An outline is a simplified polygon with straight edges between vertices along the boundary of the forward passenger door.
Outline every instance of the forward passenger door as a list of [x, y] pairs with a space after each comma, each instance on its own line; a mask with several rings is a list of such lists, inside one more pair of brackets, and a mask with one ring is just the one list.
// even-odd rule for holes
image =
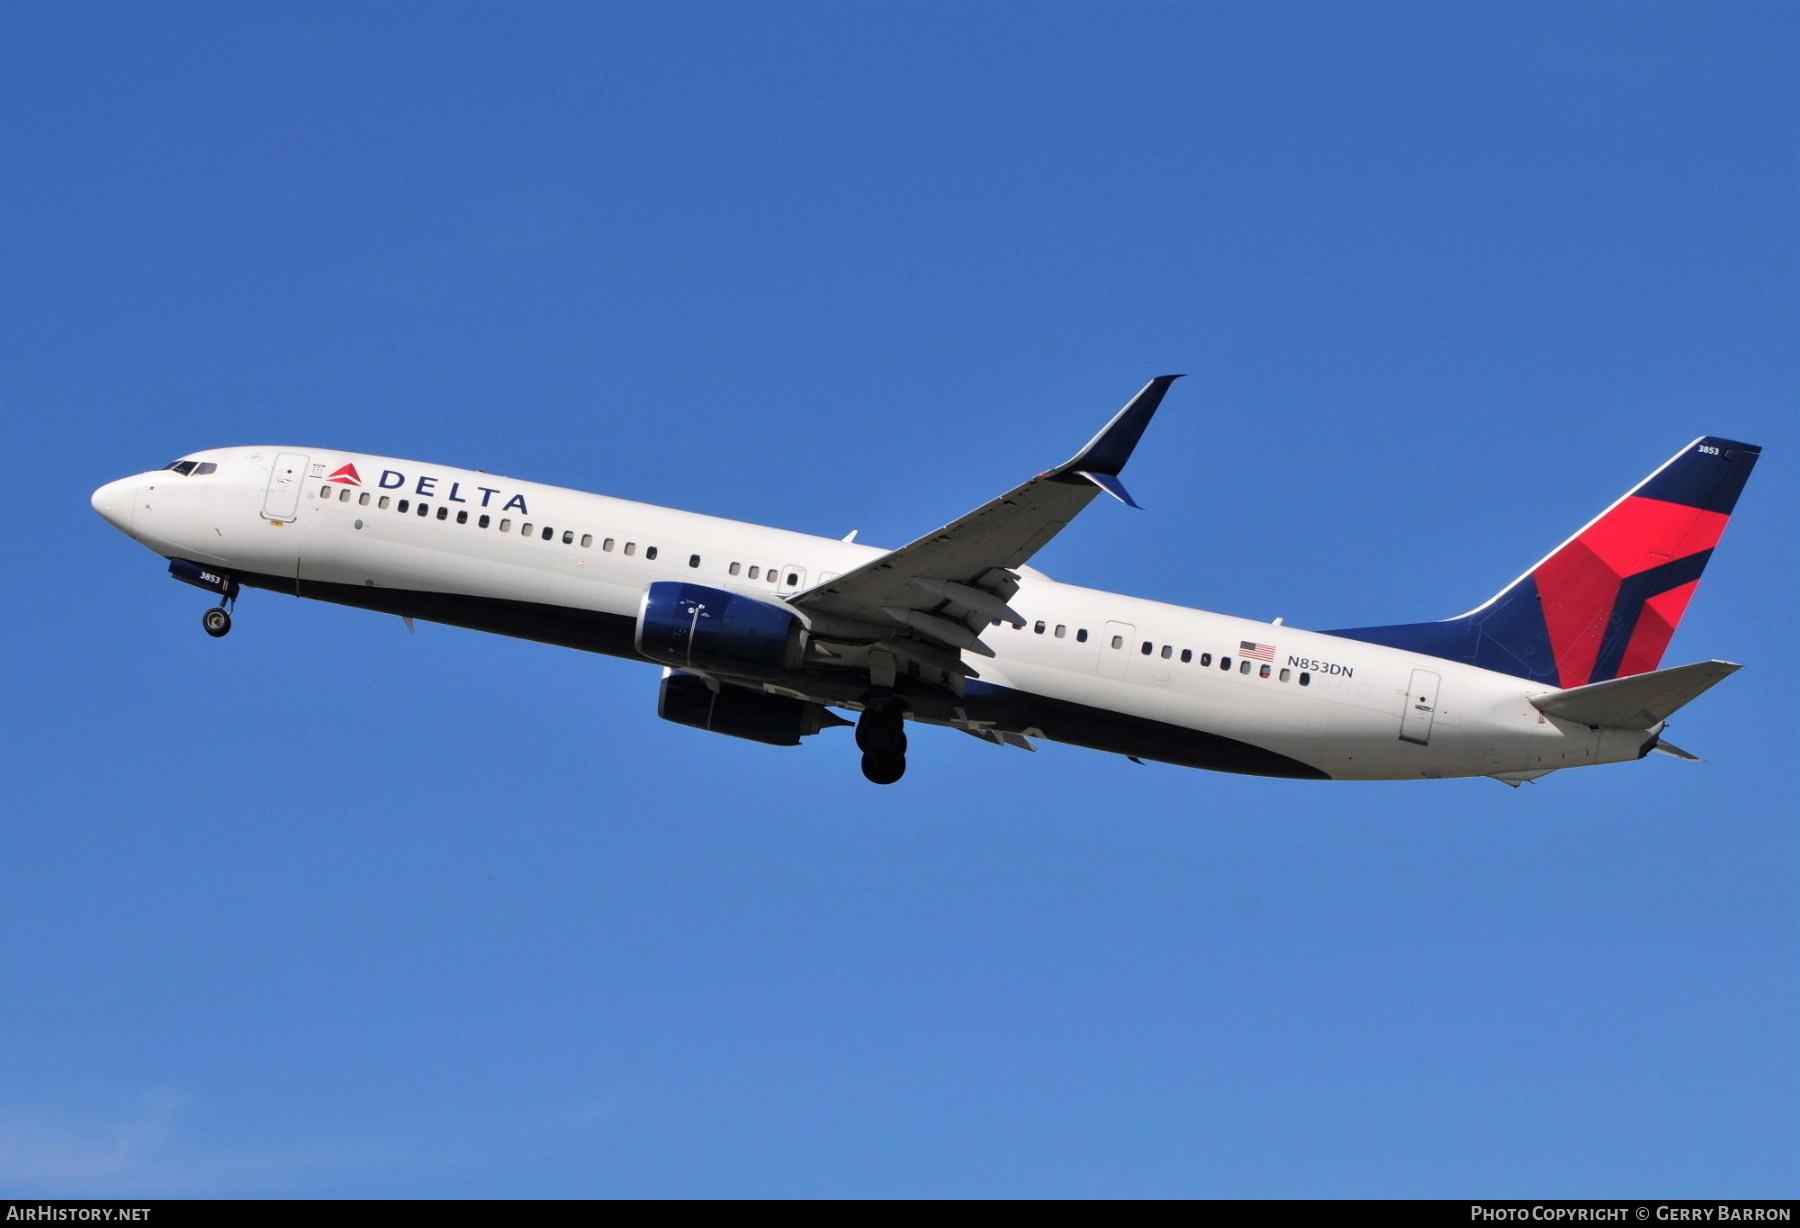
[[262, 510], [263, 518], [274, 521], [292, 521], [296, 517], [298, 504], [306, 477], [309, 456], [305, 454], [281, 453], [274, 460]]

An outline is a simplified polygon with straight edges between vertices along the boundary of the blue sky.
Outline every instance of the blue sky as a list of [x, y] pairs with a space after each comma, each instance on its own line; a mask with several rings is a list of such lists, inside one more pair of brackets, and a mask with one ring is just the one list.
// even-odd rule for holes
[[[12, 712], [0, 750], [0, 1191], [10, 1195], [1006, 1195], [1793, 1196], [1800, 1167], [1800, 926], [1792, 750], [1800, 200], [1800, 11], [1784, 4], [998, 5], [7, 5], [0, 19], [0, 401], [13, 454], [4, 628]], [[400, 454], [896, 546], [1067, 456], [1148, 376], [1186, 370], [1127, 475], [1144, 512], [1098, 504], [1035, 561], [1060, 579], [1318, 628], [1446, 617], [1479, 603], [1696, 434], [1736, 436], [1768, 450], [1667, 659], [1746, 663], [1672, 725], [1670, 738], [1707, 757], [1570, 772], [1513, 792], [1489, 781], [1328, 786], [1197, 773], [1048, 745], [1032, 756], [925, 729], [900, 787], [867, 786], [843, 730], [779, 751], [658, 722], [653, 668], [252, 592], [226, 641], [200, 633], [203, 599], [88, 509], [92, 487], [208, 444], [295, 443]]]

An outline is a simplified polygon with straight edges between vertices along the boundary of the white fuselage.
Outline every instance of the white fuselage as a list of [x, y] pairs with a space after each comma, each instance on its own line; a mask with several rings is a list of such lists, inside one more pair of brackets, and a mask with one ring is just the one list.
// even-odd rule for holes
[[[634, 619], [648, 584], [677, 579], [777, 602], [884, 554], [879, 548], [437, 465], [319, 449], [245, 446], [192, 454], [217, 469], [193, 476], [159, 470], [109, 484], [94, 495], [94, 504], [111, 522], [160, 555], [207, 564], [275, 588], [270, 579], [401, 593], [447, 594]], [[1373, 644], [1070, 585], [1021, 567], [1022, 584], [1011, 602], [1027, 626], [996, 625], [984, 637], [996, 656], [970, 659], [985, 685], [1262, 747], [1337, 779], [1409, 779], [1530, 773], [1641, 757], [1647, 731], [1588, 728], [1545, 716], [1529, 701], [1556, 688], [1463, 664]], [[954, 707], [926, 720], [961, 725]], [[811, 697], [854, 708], [841, 694]], [[766, 689], [792, 694], [794, 687], [777, 681]]]

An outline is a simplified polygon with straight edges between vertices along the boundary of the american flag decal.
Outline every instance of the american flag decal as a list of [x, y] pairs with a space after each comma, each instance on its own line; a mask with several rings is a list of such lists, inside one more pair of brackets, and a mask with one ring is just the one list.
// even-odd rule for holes
[[1267, 662], [1274, 662], [1275, 648], [1271, 645], [1244, 641], [1240, 641], [1240, 656]]

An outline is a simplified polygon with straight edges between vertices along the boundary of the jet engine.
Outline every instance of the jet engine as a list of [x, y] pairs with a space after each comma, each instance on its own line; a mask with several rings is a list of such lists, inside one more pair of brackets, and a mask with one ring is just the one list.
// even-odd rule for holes
[[821, 728], [849, 724], [819, 704], [727, 684], [714, 684], [694, 675], [672, 672], [663, 681], [658, 700], [658, 715], [664, 719], [701, 729], [772, 745], [798, 745], [802, 738], [819, 732]]
[[751, 675], [773, 674], [800, 664], [802, 624], [791, 609], [707, 586], [681, 582], [656, 582], [645, 589], [637, 621], [636, 648], [644, 657], [668, 666]]

